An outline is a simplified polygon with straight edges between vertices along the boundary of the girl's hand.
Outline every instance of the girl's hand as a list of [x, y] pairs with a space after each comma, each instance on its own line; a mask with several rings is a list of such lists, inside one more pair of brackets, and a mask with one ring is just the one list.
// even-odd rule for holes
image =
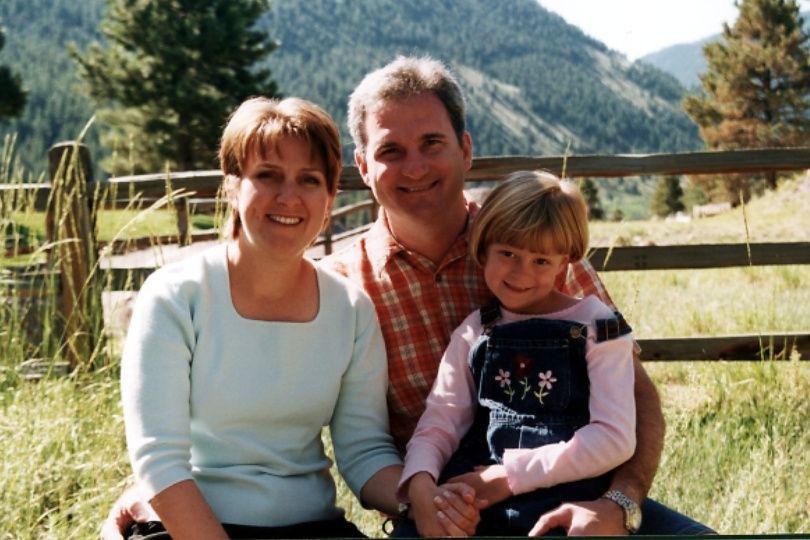
[[503, 465], [492, 465], [490, 466], [477, 466], [473, 472], [467, 473], [452, 478], [447, 482], [452, 483], [463, 483], [473, 488], [477, 497], [486, 500], [489, 506], [513, 496], [508, 483], [508, 478], [506, 470]]
[[471, 487], [461, 483], [448, 483], [441, 485], [442, 495], [433, 501], [440, 512], [438, 517], [445, 530], [446, 536], [471, 536], [475, 534], [477, 526], [480, 521], [480, 510], [488, 506], [488, 502], [476, 497], [475, 491]]

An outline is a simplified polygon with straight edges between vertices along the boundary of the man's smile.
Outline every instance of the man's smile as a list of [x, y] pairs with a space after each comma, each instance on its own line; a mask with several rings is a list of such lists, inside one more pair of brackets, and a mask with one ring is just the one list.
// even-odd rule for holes
[[410, 187], [403, 187], [397, 188], [401, 191], [408, 193], [418, 193], [422, 192], [427, 191], [438, 185], [439, 181], [437, 180], [433, 182], [424, 186]]

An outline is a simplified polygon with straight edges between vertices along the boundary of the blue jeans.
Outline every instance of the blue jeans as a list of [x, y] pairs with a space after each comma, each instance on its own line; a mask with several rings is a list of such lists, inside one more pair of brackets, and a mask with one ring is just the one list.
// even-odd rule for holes
[[642, 523], [638, 535], [664, 535], [668, 536], [675, 535], [711, 535], [718, 534], [714, 530], [651, 499], [647, 497], [642, 504]]
[[[660, 535], [664, 536], [679, 535], [704, 535], [717, 534], [714, 530], [647, 497], [642, 504], [642, 525], [637, 535]], [[415, 538], [419, 537], [414, 521], [405, 520], [398, 523], [391, 534], [390, 538]], [[564, 530], [551, 531], [548, 536], [555, 536], [564, 535]]]

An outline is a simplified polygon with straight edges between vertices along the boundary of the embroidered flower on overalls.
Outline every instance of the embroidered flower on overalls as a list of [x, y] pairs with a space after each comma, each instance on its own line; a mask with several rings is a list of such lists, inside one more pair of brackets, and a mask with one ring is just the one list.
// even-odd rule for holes
[[549, 370], [544, 373], [540, 373], [538, 376], [540, 380], [539, 385], [540, 389], [547, 388], [550, 390], [552, 388], [552, 384], [558, 381], [553, 375], [551, 370]]
[[533, 360], [521, 353], [515, 355], [512, 366], [515, 373], [515, 377], [523, 388], [523, 393], [521, 397], [521, 400], [525, 399], [526, 395], [531, 391], [531, 386], [529, 383], [527, 374], [529, 373]]
[[[538, 399], [541, 404], [544, 404], [543, 398], [549, 395], [554, 383], [558, 381], [553, 375], [552, 371], [549, 370], [544, 373], [538, 373], [539, 383], [539, 388], [538, 392], [533, 393]], [[544, 391], [544, 389], [548, 389], [550, 391]]]
[[515, 393], [511, 386], [510, 373], [509, 371], [504, 371], [503, 369], [499, 369], [499, 374], [495, 376], [495, 380], [499, 383], [501, 388], [504, 389], [504, 393], [509, 397], [509, 402], [511, 403]]
[[500, 382], [500, 387], [502, 388], [507, 385], [511, 385], [510, 376], [510, 371], [504, 371], [503, 369], [499, 369], [499, 375], [495, 375], [495, 380]]

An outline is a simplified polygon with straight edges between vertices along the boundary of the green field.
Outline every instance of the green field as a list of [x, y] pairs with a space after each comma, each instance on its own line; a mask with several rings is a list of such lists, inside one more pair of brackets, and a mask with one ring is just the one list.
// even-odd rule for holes
[[[792, 361], [745, 363], [650, 363], [646, 365], [661, 390], [668, 427], [665, 451], [651, 496], [727, 534], [810, 533], [810, 439], [806, 431], [810, 418], [810, 363]], [[4, 301], [0, 306], [0, 504], [0, 539], [66, 539], [95, 537], [104, 515], [127, 481], [129, 467], [125, 452], [117, 376], [116, 343], [98, 352], [107, 367], [68, 378], [23, 382], [16, 366], [31, 354], [21, 337], [22, 317]], [[777, 331], [807, 331], [810, 327], [810, 265], [712, 270], [627, 272], [604, 273], [603, 279], [639, 337], [707, 335]], [[810, 236], [810, 179], [787, 181], [778, 192], [751, 202], [744, 217], [741, 209], [690, 223], [655, 221], [593, 224], [592, 235], [597, 245], [700, 243], [758, 241], [807, 241]], [[341, 502], [368, 535], [379, 536], [380, 518], [374, 513], [363, 510], [342, 487]], [[138, 225], [148, 234], [161, 234], [173, 224], [159, 215]], [[129, 223], [132, 216], [109, 216], [109, 222]], [[114, 225], [105, 225], [101, 236], [115, 237]], [[34, 215], [17, 208], [19, 215]]]

